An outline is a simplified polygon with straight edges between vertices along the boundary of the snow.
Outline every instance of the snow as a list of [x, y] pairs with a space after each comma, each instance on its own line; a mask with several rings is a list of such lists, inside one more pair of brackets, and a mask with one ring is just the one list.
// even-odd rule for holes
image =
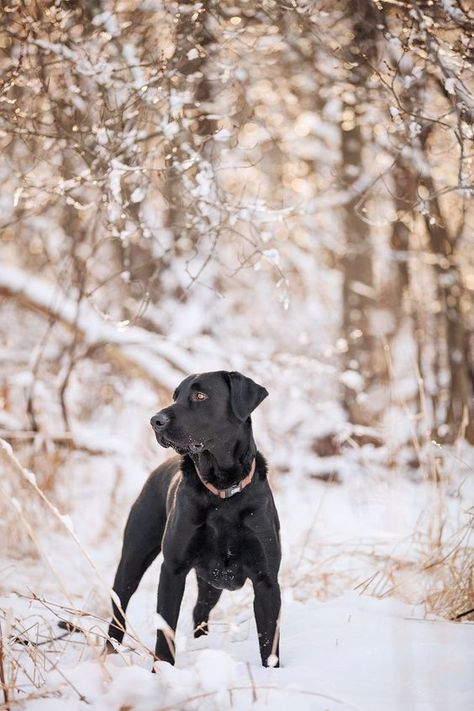
[[114, 198], [118, 204], [122, 204], [121, 182], [121, 178], [125, 171], [131, 170], [129, 166], [125, 165], [117, 159], [113, 159], [111, 163], [111, 169], [109, 173], [109, 180], [110, 190]]
[[282, 638], [285, 646], [282, 668], [264, 669], [258, 666], [252, 638], [256, 630], [251, 629], [250, 638], [223, 648], [212, 648], [222, 644], [221, 634], [212, 632], [206, 640], [207, 649], [189, 649], [175, 668], [160, 662], [156, 664], [156, 675], [151, 674], [145, 660], [137, 655], [126, 658], [115, 656], [99, 661], [89, 660], [61, 667], [61, 674], [53, 672], [47, 678], [47, 689], [53, 695], [46, 700], [29, 701], [28, 708], [32, 711], [52, 710], [64, 708], [79, 709], [84, 705], [77, 697], [79, 692], [96, 711], [114, 711], [129, 706], [140, 711], [174, 708], [236, 709], [293, 708], [303, 711], [310, 709], [393, 711], [408, 709], [415, 711], [441, 711], [472, 708], [473, 695], [471, 671], [474, 663], [473, 627], [417, 618], [412, 608], [392, 600], [375, 600], [349, 593], [330, 602], [286, 602], [283, 606]]
[[136, 187], [131, 194], [131, 201], [134, 203], [139, 203], [143, 201], [146, 195], [146, 189], [143, 187]]
[[[345, 457], [321, 458], [319, 464], [328, 467], [333, 459], [341, 474], [344, 485], [331, 485], [303, 476], [295, 458], [290, 474], [271, 477], [282, 526], [283, 561], [280, 578], [282, 586], [281, 669], [261, 668], [249, 584], [235, 593], [225, 592], [211, 617], [208, 636], [193, 640], [190, 616], [197, 592], [194, 577], [189, 575], [176, 637], [177, 667], [158, 662], [154, 676], [151, 672], [155, 629], [164, 625], [154, 612], [160, 559], [147, 572], [128, 609], [129, 631], [116, 656], [102, 657], [103, 639], [109, 614], [109, 588], [117, 562], [125, 517], [149, 470], [167, 454], [156, 448], [141, 412], [151, 408], [151, 395], [138, 380], [115, 421], [116, 439], [110, 439], [108, 456], [69, 460], [67, 467], [76, 473], [67, 486], [67, 496], [52, 512], [64, 526], [44, 526], [36, 531], [42, 548], [48, 551], [48, 569], [38, 560], [17, 561], [5, 580], [14, 593], [0, 597], [0, 607], [14, 632], [40, 639], [58, 635], [57, 616], [80, 625], [87, 635], [75, 634], [30, 652], [33, 657], [47, 651], [39, 698], [28, 698], [27, 711], [82, 709], [85, 703], [96, 711], [119, 711], [127, 706], [142, 711], [173, 708], [186, 709], [296, 709], [415, 711], [469, 711], [474, 699], [471, 670], [474, 662], [473, 624], [450, 622], [434, 617], [419, 602], [423, 579], [410, 563], [414, 555], [411, 535], [416, 529], [419, 547], [433, 524], [432, 513], [439, 494], [435, 487], [403, 478], [386, 479], [381, 451], [368, 447], [346, 452]], [[465, 521], [465, 503], [472, 495], [473, 483], [464, 479], [470, 465], [462, 463], [469, 454], [434, 448], [457, 465], [464, 498], [448, 497], [447, 528], [452, 532]], [[395, 581], [378, 561], [389, 555], [407, 562], [407, 571]], [[89, 424], [99, 438], [111, 438], [111, 417], [105, 412]], [[13, 654], [28, 670], [31, 666], [28, 648], [12, 645]], [[114, 480], [113, 469], [119, 463], [126, 476]], [[33, 691], [27, 679], [21, 679], [25, 691]], [[25, 482], [35, 488], [35, 480], [29, 474]], [[116, 502], [111, 510], [109, 500], [112, 489]], [[125, 447], [121, 437], [126, 429], [128, 436]]]
[[353, 370], [345, 370], [339, 377], [340, 382], [347, 387], [357, 392], [361, 390], [363, 386], [363, 380], [361, 376], [357, 371]]
[[447, 77], [449, 78], [445, 79], [444, 84], [446, 90], [449, 94], [454, 95], [456, 94], [456, 79], [453, 77]]
[[443, 7], [446, 13], [459, 22], [466, 22], [466, 17], [462, 11], [458, 6], [457, 8], [456, 0], [441, 0], [441, 4]]

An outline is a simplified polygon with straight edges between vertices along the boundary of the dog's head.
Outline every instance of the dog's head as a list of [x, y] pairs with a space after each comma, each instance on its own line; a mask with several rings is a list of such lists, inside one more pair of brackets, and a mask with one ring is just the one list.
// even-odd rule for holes
[[212, 451], [217, 444], [220, 448], [226, 442], [230, 442], [235, 439], [236, 431], [250, 416], [255, 409], [268, 394], [267, 390], [249, 378], [237, 372], [218, 371], [187, 376], [173, 393], [173, 404], [163, 409], [151, 418], [151, 423], [159, 444], [164, 447], [171, 447], [181, 454], [202, 452], [206, 450]]

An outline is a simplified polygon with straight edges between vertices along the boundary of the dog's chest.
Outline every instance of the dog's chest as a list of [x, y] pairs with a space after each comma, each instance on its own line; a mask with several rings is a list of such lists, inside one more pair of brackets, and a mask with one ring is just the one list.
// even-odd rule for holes
[[197, 574], [215, 588], [222, 589], [235, 590], [243, 586], [247, 577], [244, 562], [245, 533], [236, 521], [234, 526], [227, 521], [225, 525], [217, 519], [211, 518], [204, 528], [202, 542], [196, 563]]

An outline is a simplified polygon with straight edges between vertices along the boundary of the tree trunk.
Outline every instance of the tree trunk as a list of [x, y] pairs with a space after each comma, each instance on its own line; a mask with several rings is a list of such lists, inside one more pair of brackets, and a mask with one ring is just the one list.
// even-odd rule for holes
[[424, 215], [426, 229], [428, 234], [432, 253], [436, 258], [434, 270], [437, 283], [437, 291], [441, 306], [441, 315], [446, 345], [447, 366], [449, 371], [450, 381], [446, 412], [443, 418], [446, 428], [441, 429], [440, 435], [443, 440], [451, 443], [462, 433], [470, 443], [474, 445], [474, 392], [468, 333], [466, 328], [462, 304], [465, 296], [462, 278], [455, 255], [457, 239], [451, 237], [442, 214], [438, 198], [434, 196], [437, 190], [431, 178], [424, 176], [421, 182], [430, 194], [430, 212]]
[[[364, 425], [373, 424], [374, 415], [367, 406], [367, 401], [360, 397], [360, 388], [369, 389], [377, 374], [384, 370], [384, 358], [381, 346], [374, 337], [370, 320], [370, 313], [374, 306], [375, 292], [372, 265], [372, 249], [369, 226], [360, 216], [357, 209], [358, 196], [347, 204], [344, 210], [344, 224], [346, 239], [346, 250], [342, 261], [343, 271], [343, 331], [347, 347], [345, 354], [345, 370], [357, 371], [361, 377], [360, 387], [352, 387], [351, 381], [344, 385], [344, 403], [351, 422]], [[348, 79], [357, 100], [344, 102], [342, 129], [342, 173], [346, 188], [351, 190], [364, 171], [363, 158], [364, 140], [357, 108], [367, 96], [367, 81], [371, 72], [370, 63], [376, 49], [376, 33], [377, 13], [370, 2], [355, 0], [349, 4], [354, 19], [353, 28], [354, 38], [350, 47], [352, 65]]]
[[[390, 243], [395, 264], [394, 277], [384, 298], [390, 308], [394, 319], [394, 326], [389, 338], [391, 366], [395, 380], [399, 375], [399, 370], [396, 353], [395, 342], [402, 332], [408, 337], [413, 339], [416, 350], [416, 362], [419, 370], [421, 371], [425, 334], [420, 323], [420, 315], [412, 295], [409, 264], [410, 236], [410, 229], [407, 223], [407, 216], [415, 220], [414, 207], [416, 200], [416, 180], [409, 166], [400, 157], [395, 164], [392, 172], [393, 182], [393, 206], [397, 215], [392, 224]], [[405, 405], [414, 407], [416, 414], [422, 411], [422, 398], [418, 387], [416, 393]]]

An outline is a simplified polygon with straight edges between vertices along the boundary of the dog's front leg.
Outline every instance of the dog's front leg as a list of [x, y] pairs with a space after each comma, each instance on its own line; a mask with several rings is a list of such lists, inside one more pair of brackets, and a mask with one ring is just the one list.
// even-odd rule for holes
[[254, 593], [254, 610], [258, 635], [261, 657], [263, 666], [280, 667], [279, 650], [279, 635], [281, 602], [280, 589], [277, 581], [270, 580], [266, 577], [253, 581]]
[[168, 625], [170, 629], [164, 630], [158, 629], [157, 634], [155, 651], [155, 655], [157, 659], [174, 664], [175, 660], [175, 641], [174, 637], [184, 590], [187, 571], [177, 570], [164, 561], [162, 565], [158, 591], [157, 612]]

